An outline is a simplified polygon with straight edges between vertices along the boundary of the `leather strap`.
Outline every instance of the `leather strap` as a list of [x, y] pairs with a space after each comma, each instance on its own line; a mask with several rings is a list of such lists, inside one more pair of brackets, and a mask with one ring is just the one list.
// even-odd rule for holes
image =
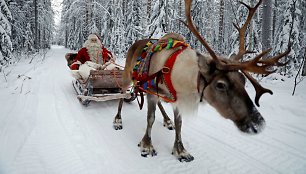
[[171, 102], [175, 102], [177, 99], [177, 95], [172, 83], [171, 78], [172, 71], [173, 67], [174, 64], [178, 55], [188, 47], [184, 46], [183, 48], [178, 50], [172, 54], [166, 62], [162, 71], [163, 71], [163, 75], [164, 79], [166, 85], [169, 90], [169, 91], [173, 98], [173, 101]]

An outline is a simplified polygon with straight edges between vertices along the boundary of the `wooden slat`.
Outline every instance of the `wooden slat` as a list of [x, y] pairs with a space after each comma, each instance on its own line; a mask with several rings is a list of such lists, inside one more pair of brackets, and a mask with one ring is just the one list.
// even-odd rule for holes
[[124, 98], [128, 98], [127, 99], [131, 97], [131, 94], [129, 93], [125, 93], [127, 94], [116, 94], [108, 95], [108, 94], [101, 96], [89, 96], [79, 95], [76, 97], [84, 101], [85, 100], [95, 101], [98, 102], [112, 100]]

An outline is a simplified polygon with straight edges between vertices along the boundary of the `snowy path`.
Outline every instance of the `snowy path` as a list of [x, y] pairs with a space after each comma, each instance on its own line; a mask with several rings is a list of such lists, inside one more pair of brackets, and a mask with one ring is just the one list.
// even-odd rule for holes
[[[114, 174], [125, 173], [132, 174], [138, 173], [171, 174], [186, 173], [194, 174], [217, 173], [250, 174], [264, 173], [269, 174], [306, 174], [306, 84], [305, 80], [297, 87], [297, 93], [293, 98], [291, 94], [293, 85], [292, 81], [263, 83], [264, 86], [273, 89], [274, 95], [264, 95], [261, 100], [261, 106], [259, 110], [266, 119], [266, 128], [261, 134], [253, 136], [246, 135], [239, 132], [231, 122], [220, 117], [216, 111], [208, 105], [200, 105], [198, 116], [194, 117], [183, 118], [183, 124], [182, 135], [185, 147], [196, 159], [189, 163], [180, 163], [171, 153], [174, 140], [174, 131], [170, 131], [163, 127], [161, 115], [158, 111], [152, 133], [152, 141], [158, 153], [156, 157], [142, 158], [137, 146], [144, 133], [146, 125], [146, 110], [139, 111], [136, 102], [123, 105], [123, 130], [115, 131], [112, 127], [113, 118], [116, 113], [117, 101], [112, 101], [97, 103], [91, 103], [87, 108], [80, 105], [71, 84], [72, 77], [70, 75], [64, 59], [64, 54], [70, 51], [61, 47], [54, 46], [47, 55], [46, 60], [42, 63], [36, 59], [35, 64], [18, 64], [12, 67], [10, 75], [5, 79], [0, 75], [0, 174], [39, 174], [43, 173], [62, 174]], [[170, 116], [172, 112], [170, 104], [163, 104]], [[248, 87], [251, 97], [255, 96], [252, 88]], [[17, 78], [21, 74], [26, 75]]]

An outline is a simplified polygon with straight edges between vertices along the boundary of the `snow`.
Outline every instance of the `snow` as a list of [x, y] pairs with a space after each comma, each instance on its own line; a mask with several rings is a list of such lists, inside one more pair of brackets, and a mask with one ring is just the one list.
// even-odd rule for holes
[[[163, 127], [161, 114], [158, 110], [152, 132], [152, 138], [153, 144], [158, 153], [155, 157], [142, 158], [138, 146], [146, 127], [146, 109], [139, 110], [137, 103], [124, 104], [122, 113], [123, 121], [123, 130], [116, 131], [112, 127], [112, 122], [117, 110], [117, 101], [92, 103], [87, 107], [82, 106], [78, 101], [71, 83], [72, 79], [64, 58], [64, 54], [71, 51], [59, 46], [53, 46], [44, 60], [38, 56], [29, 64], [30, 59], [23, 59], [17, 64], [5, 69], [6, 78], [0, 73], [0, 174], [38, 174], [45, 173], [68, 174], [96, 174], [100, 173], [115, 174], [119, 173], [132, 174], [139, 173], [146, 174], [183, 173], [198, 174], [213, 173], [256, 174], [260, 173], [277, 174], [281, 173], [286, 174], [291, 173], [302, 174], [306, 172], [306, 81], [302, 81], [297, 87], [295, 96], [291, 96], [294, 83], [292, 78], [284, 81], [261, 80], [262, 85], [273, 90], [274, 95], [263, 94], [260, 102], [261, 106], [259, 110], [266, 120], [266, 128], [260, 135], [247, 135], [239, 132], [232, 122], [223, 118], [209, 105], [201, 104], [197, 116], [183, 118], [182, 138], [186, 149], [194, 156], [195, 160], [189, 163], [180, 163], [171, 153], [174, 140], [174, 132]], [[248, 84], [247, 89], [252, 98], [256, 95], [252, 87]], [[171, 106], [164, 103], [166, 111], [172, 118]]]

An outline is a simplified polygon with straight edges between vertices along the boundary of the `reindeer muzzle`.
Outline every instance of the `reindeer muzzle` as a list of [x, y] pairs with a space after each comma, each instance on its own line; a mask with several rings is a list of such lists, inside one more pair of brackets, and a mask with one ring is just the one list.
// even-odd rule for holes
[[263, 117], [261, 115], [254, 106], [253, 112], [248, 116], [240, 120], [238, 120], [234, 122], [235, 124], [238, 128], [241, 131], [248, 134], [257, 134], [261, 132], [264, 129], [265, 125], [265, 121]]

